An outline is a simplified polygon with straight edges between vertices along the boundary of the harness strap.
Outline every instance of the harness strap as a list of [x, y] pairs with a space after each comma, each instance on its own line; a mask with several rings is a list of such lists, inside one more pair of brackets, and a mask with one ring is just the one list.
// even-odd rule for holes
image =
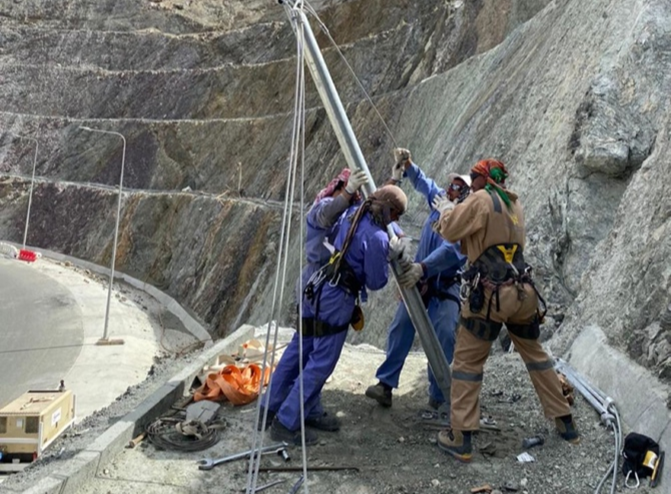
[[347, 330], [349, 326], [349, 323], [341, 326], [334, 326], [315, 318], [302, 318], [302, 332], [303, 336], [312, 337], [320, 337], [333, 335]]
[[461, 315], [460, 318], [459, 323], [472, 334], [479, 339], [487, 341], [493, 341], [497, 339], [502, 328], [502, 323], [498, 323], [490, 320], [486, 320], [478, 318], [465, 318]]

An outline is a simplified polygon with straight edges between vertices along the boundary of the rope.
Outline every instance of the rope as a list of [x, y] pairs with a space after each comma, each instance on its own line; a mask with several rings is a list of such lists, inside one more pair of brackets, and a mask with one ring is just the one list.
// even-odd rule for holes
[[[302, 446], [302, 458], [303, 474], [301, 478], [304, 480], [303, 487], [305, 494], [309, 494], [309, 490], [308, 483], [304, 481], [307, 479], [307, 450], [305, 442], [305, 421], [304, 398], [303, 355], [302, 296], [303, 291], [302, 276], [299, 274], [299, 315], [298, 320], [299, 342], [299, 385], [300, 407], [300, 415]], [[300, 58], [299, 62], [301, 81], [301, 108], [300, 112], [301, 122], [301, 171], [300, 204], [305, 204], [304, 200], [305, 140], [305, 69], [303, 45], [300, 48]], [[302, 273], [303, 267], [303, 221], [300, 221], [300, 269], [299, 273]], [[303, 25], [301, 25], [299, 37], [301, 46], [304, 38]]]
[[314, 8], [306, 1], [305, 3], [309, 13], [316, 21], [321, 29], [332, 44], [352, 75], [367, 100], [371, 105], [374, 111], [384, 127], [395, 148], [399, 147], [392, 132], [368, 93], [353, 68], [349, 63], [340, 49], [340, 48], [332, 37], [328, 29], [323, 22], [322, 22]]
[[208, 425], [199, 421], [193, 421], [186, 423], [187, 427], [197, 433], [197, 435], [183, 433], [176, 430], [176, 426], [175, 422], [159, 419], [148, 425], [146, 429], [147, 435], [150, 441], [157, 449], [187, 452], [201, 451], [209, 448], [216, 444], [220, 438], [220, 430], [226, 426], [226, 423], [221, 419], [214, 423]]
[[[297, 150], [299, 142], [304, 146], [304, 133], [305, 91], [302, 31], [297, 29], [297, 67], [293, 123], [291, 143], [290, 164], [287, 176], [281, 233], [277, 258], [277, 266], [274, 285], [270, 319], [266, 336], [266, 349], [269, 348], [272, 320], [278, 321], [284, 294], [290, 239], [292, 198], [294, 197], [297, 165]], [[260, 454], [250, 460], [246, 490], [247, 494], [255, 492], [257, 484], [260, 465]], [[262, 447], [262, 438], [258, 431], [261, 412], [262, 400], [258, 400], [257, 404], [256, 417], [252, 437], [252, 450]], [[269, 400], [272, 389], [272, 378], [264, 395], [265, 400], [263, 418], [263, 424], [267, 422]], [[273, 343], [273, 348], [277, 347], [278, 333], [278, 327], [275, 323]], [[268, 364], [268, 351], [263, 356], [262, 373]], [[303, 447], [304, 470], [307, 470], [305, 447]], [[275, 352], [272, 352], [270, 367], [274, 367]], [[299, 351], [302, 356], [302, 339], [299, 339]], [[301, 404], [302, 402], [302, 371], [299, 377], [301, 381]], [[284, 7], [290, 11], [291, 7], [284, 3]], [[300, 417], [303, 418], [303, 410]], [[301, 184], [301, 195], [303, 190]]]

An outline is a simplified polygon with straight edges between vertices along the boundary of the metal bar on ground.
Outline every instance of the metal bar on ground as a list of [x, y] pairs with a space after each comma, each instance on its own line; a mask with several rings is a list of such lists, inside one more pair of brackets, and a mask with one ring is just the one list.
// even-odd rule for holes
[[[305, 59], [317, 89], [348, 165], [353, 171], [364, 170], [369, 178], [369, 183], [363, 192], [365, 197], [374, 192], [376, 187], [343, 106], [321, 53], [319, 46], [305, 14], [297, 9], [286, 11], [295, 17], [303, 26], [306, 44]], [[430, 366], [446, 401], [444, 407], [448, 407], [450, 403], [451, 375], [448, 363], [417, 288], [403, 288], [399, 286], [403, 301], [407, 308], [411, 320], [416, 330]], [[397, 280], [401, 273], [397, 262], [392, 262], [392, 271]], [[390, 226], [388, 230], [390, 237], [396, 236]]]

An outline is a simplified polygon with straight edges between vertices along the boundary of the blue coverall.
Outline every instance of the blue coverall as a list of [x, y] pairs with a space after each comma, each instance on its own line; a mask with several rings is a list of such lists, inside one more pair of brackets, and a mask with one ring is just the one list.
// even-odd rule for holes
[[[326, 336], [303, 338], [303, 385], [304, 409], [306, 417], [315, 416], [315, 405], [319, 403], [320, 394], [326, 380], [334, 370], [345, 342], [349, 325], [357, 298], [338, 286], [331, 286], [327, 281], [322, 287], [319, 297], [319, 313], [317, 319], [333, 326], [343, 326], [344, 330]], [[365, 213], [361, 220], [344, 258], [351, 268], [361, 286], [373, 290], [381, 289], [388, 281], [388, 262], [389, 244], [387, 231], [373, 222], [370, 213]], [[299, 357], [298, 346], [298, 333], [285, 351], [273, 375], [273, 384], [271, 390], [269, 410], [277, 411], [277, 418], [288, 430], [295, 431], [300, 428], [300, 385], [297, 375]], [[340, 218], [334, 228], [335, 238], [333, 244], [338, 250], [342, 247], [350, 226], [350, 218], [359, 206], [351, 206]], [[304, 296], [302, 318], [314, 318], [315, 306]], [[296, 369], [296, 376], [291, 380], [283, 378], [276, 381], [277, 376], [288, 376], [292, 373], [288, 370]]]
[[[439, 341], [449, 363], [453, 360], [456, 327], [458, 323], [460, 308], [458, 303], [459, 295], [459, 285], [450, 282], [466, 262], [466, 257], [462, 255], [458, 244], [452, 244], [433, 231], [432, 224], [438, 220], [440, 215], [431, 205], [435, 195], [446, 195], [445, 190], [437, 186], [435, 182], [424, 174], [413, 162], [404, 174], [418, 192], [424, 194], [431, 210], [422, 230], [415, 262], [421, 262], [425, 269], [425, 280], [427, 278], [431, 292], [454, 297], [442, 300], [434, 296], [429, 301], [427, 309], [429, 317], [435, 329]], [[395, 316], [389, 328], [385, 361], [379, 367], [376, 374], [377, 379], [390, 387], [397, 388], [402, 368], [413, 343], [415, 330], [404, 303], [400, 302], [398, 306]], [[428, 372], [430, 398], [437, 403], [444, 403], [444, 397], [429, 367]]]
[[[329, 234], [333, 235], [333, 228], [339, 217], [350, 206], [350, 202], [343, 194], [335, 197], [325, 197], [311, 207], [306, 216], [306, 242], [305, 247], [307, 261], [296, 284], [295, 291], [296, 301], [302, 296], [302, 290], [306, 285], [311, 276], [330, 260], [331, 253], [323, 242], [334, 240], [329, 238]], [[267, 409], [275, 415], [288, 395], [299, 374], [299, 336], [296, 332], [272, 375], [271, 397]], [[305, 416], [309, 418], [322, 416], [323, 409], [319, 393], [312, 402], [306, 403]], [[314, 337], [303, 336], [303, 347], [305, 356], [312, 351]]]

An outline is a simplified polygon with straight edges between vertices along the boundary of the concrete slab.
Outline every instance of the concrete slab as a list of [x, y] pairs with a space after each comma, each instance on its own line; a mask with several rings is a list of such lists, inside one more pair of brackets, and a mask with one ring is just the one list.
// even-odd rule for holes
[[89, 446], [85, 450], [89, 452], [99, 454], [99, 464], [104, 465], [108, 464], [111, 459], [116, 453], [124, 448], [134, 436], [135, 426], [133, 422], [126, 420], [121, 420], [110, 427]]
[[[624, 354], [608, 345], [605, 333], [596, 325], [585, 327], [572, 346], [568, 360], [570, 364], [598, 388], [612, 398], [623, 420], [630, 430], [649, 436], [658, 442], [663, 450], [671, 450], [671, 431], [669, 427], [671, 416], [666, 404], [671, 388], [663, 384], [648, 370], [632, 361]], [[671, 491], [671, 470], [665, 467], [662, 482]]]
[[[61, 490], [63, 483], [63, 479], [59, 477], [55, 476], [47, 476], [39, 481], [37, 484], [26, 490], [22, 491], [25, 494], [59, 494]], [[4, 492], [1, 490], [0, 488], [0, 492]], [[12, 492], [18, 492], [17, 490]]]
[[78, 454], [61, 469], [56, 476], [63, 478], [63, 485], [60, 492], [74, 492], [83, 486], [90, 477], [94, 475], [98, 468], [100, 457], [100, 453], [89, 451], [84, 451]]

